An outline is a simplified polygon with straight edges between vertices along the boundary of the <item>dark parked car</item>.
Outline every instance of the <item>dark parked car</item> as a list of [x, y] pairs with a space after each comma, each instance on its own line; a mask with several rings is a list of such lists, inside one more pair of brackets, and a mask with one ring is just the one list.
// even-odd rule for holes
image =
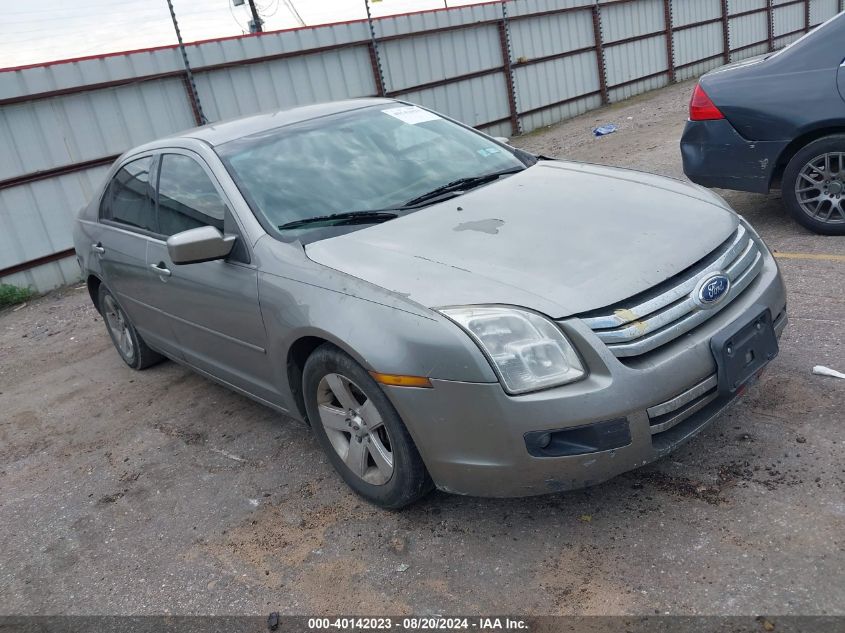
[[690, 116], [681, 143], [684, 171], [691, 180], [705, 186], [764, 193], [773, 188], [781, 188], [786, 206], [797, 221], [815, 232], [832, 235], [845, 235], [845, 63], [845, 13], [841, 13], [780, 52], [726, 66], [703, 76], [694, 91], [690, 105]]

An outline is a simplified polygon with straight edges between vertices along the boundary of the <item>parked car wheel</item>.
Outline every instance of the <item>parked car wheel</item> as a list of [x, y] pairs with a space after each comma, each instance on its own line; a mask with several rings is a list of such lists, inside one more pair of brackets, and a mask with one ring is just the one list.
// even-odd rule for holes
[[334, 346], [326, 344], [317, 349], [307, 360], [303, 374], [303, 387], [308, 418], [317, 437], [335, 469], [353, 490], [368, 501], [380, 507], [396, 509], [406, 506], [421, 498], [433, 488], [431, 479], [408, 431], [385, 394], [365, 369], [349, 356]]
[[120, 356], [129, 367], [138, 370], [142, 370], [162, 361], [164, 357], [148, 347], [112, 294], [101, 284], [99, 290], [99, 304], [103, 318], [112, 341]]
[[787, 166], [785, 171], [782, 185], [783, 197], [790, 212], [795, 220], [812, 231], [827, 235], [845, 235], [845, 134], [824, 137], [809, 144], [796, 153]]

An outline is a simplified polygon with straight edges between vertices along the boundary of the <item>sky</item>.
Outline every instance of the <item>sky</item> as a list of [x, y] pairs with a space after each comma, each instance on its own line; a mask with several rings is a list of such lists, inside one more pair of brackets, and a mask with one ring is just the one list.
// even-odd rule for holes
[[[166, 0], [0, 0], [0, 69], [49, 61], [174, 44], [176, 39]], [[233, 7], [232, 0], [172, 0], [184, 42], [248, 33], [250, 14], [247, 4]], [[365, 0], [256, 0], [266, 31], [297, 27], [299, 23], [288, 5], [292, 6], [306, 24], [311, 25], [366, 18]], [[479, 0], [370, 0], [373, 17], [429, 9], [469, 4]]]

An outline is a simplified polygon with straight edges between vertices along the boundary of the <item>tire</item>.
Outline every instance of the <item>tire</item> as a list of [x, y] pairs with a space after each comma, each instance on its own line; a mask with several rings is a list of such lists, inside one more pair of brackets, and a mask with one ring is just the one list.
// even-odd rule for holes
[[365, 369], [348, 355], [332, 345], [324, 344], [313, 352], [307, 360], [303, 372], [303, 391], [308, 419], [317, 438], [335, 469], [351, 489], [373, 505], [388, 509], [399, 509], [419, 500], [434, 487], [431, 479], [408, 431], [386, 395]]
[[783, 198], [790, 213], [797, 222], [814, 232], [826, 235], [845, 235], [845, 135], [839, 134], [821, 138], [808, 144], [794, 155], [785, 169], [782, 184]]
[[98, 293], [98, 305], [107, 329], [115, 348], [123, 361], [131, 368], [137, 370], [143, 370], [164, 360], [163, 356], [149, 348], [114, 297], [102, 283]]

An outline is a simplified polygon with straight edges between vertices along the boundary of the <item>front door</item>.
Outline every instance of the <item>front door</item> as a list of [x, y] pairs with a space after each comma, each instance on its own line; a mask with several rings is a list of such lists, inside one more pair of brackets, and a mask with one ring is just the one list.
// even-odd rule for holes
[[[151, 241], [147, 253], [147, 271], [155, 281], [154, 306], [170, 319], [184, 359], [197, 368], [270, 402], [278, 402], [278, 388], [273, 384], [271, 367], [266, 350], [266, 335], [258, 301], [258, 276], [256, 268], [250, 263], [249, 249], [240, 239], [227, 260], [181, 265], [172, 264], [164, 241]], [[198, 156], [186, 151], [169, 150], [161, 155], [157, 196], [157, 225], [163, 240], [176, 233], [210, 224], [225, 233], [240, 235], [239, 227], [211, 173]]]

